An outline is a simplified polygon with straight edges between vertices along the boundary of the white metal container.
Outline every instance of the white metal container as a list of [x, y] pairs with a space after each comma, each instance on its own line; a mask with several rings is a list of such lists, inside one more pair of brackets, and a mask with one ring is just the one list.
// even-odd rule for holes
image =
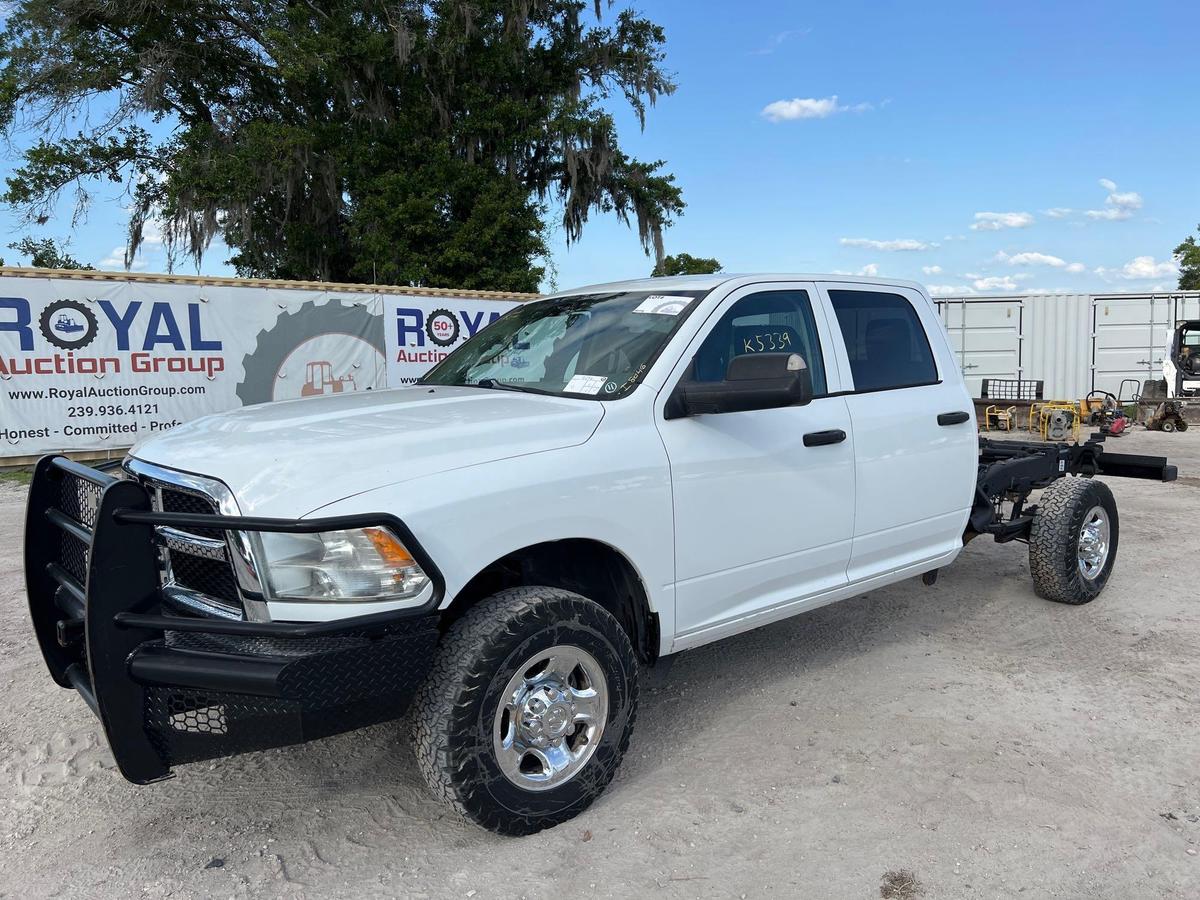
[[[1123, 381], [1134, 380], [1138, 391], [1146, 380], [1160, 378], [1163, 352], [1177, 321], [1200, 318], [1200, 291], [1149, 294], [1073, 294], [938, 298], [937, 303], [972, 394], [979, 396], [984, 378], [1017, 378], [1043, 381], [1046, 399], [1078, 399], [1097, 389], [1121, 395]], [[1135, 387], [1126, 383], [1122, 396], [1128, 399]]]

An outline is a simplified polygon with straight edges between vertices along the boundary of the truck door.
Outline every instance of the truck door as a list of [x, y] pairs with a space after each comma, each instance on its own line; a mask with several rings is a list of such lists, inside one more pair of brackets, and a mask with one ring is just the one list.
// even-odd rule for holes
[[[839, 390], [838, 368], [827, 357], [833, 331], [811, 283], [766, 283], [736, 289], [708, 319], [673, 372], [656, 405], [656, 419], [670, 463], [675, 525], [677, 635], [693, 644], [745, 627], [740, 619], [843, 584], [851, 546], [854, 502], [853, 443], [846, 400], [830, 394]], [[723, 381], [730, 359], [741, 354], [772, 351], [801, 353], [813, 377], [814, 399], [808, 405], [667, 419], [661, 414], [665, 399], [680, 380]]]
[[838, 325], [833, 354], [848, 381], [846, 399], [854, 432], [855, 498], [854, 542], [847, 574], [851, 583], [937, 559], [942, 565], [961, 549], [961, 538], [973, 498], [978, 457], [974, 407], [932, 304], [916, 289], [866, 284], [824, 283], [819, 289]]

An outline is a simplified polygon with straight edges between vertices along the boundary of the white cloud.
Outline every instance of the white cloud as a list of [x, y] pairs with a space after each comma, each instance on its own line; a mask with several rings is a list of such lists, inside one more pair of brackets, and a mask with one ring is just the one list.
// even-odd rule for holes
[[944, 271], [940, 265], [922, 266], [922, 272], [927, 275], [936, 275], [940, 274]]
[[983, 291], [993, 291], [997, 290], [1012, 291], [1018, 290], [1019, 286], [1018, 282], [1023, 276], [989, 276], [985, 277], [978, 277], [971, 283], [976, 290]]
[[842, 237], [840, 241], [841, 246], [858, 247], [890, 252], [899, 251], [921, 251], [930, 249], [938, 245], [912, 239], [877, 240], [862, 238], [848, 238]]
[[871, 263], [864, 266], [856, 272], [842, 269], [831, 269], [827, 274], [834, 275], [876, 277], [879, 273], [879, 266], [875, 263]]
[[1005, 262], [1011, 265], [1045, 265], [1058, 268], [1064, 267], [1068, 264], [1062, 259], [1056, 256], [1032, 251], [1018, 253], [1013, 256], [1001, 251], [996, 256], [996, 261]]
[[978, 231], [994, 231], [1006, 228], [1026, 228], [1035, 222], [1034, 216], [1026, 212], [978, 212], [974, 214], [975, 221], [969, 228]]
[[[1142, 199], [1136, 194], [1127, 194], [1119, 196], [1133, 198], [1128, 201], [1123, 201], [1124, 205], [1107, 207], [1099, 210], [1086, 210], [1085, 215], [1089, 218], [1095, 220], [1120, 221], [1131, 218], [1134, 211], [1142, 206]], [[1111, 195], [1114, 197], [1119, 195]]]
[[1141, 209], [1144, 203], [1143, 198], [1136, 192], [1118, 192], [1116, 183], [1109, 179], [1100, 179], [1100, 185], [1109, 192], [1103, 209], [1085, 211], [1085, 215], [1090, 219], [1097, 220], [1117, 221], [1131, 218], [1137, 210]]
[[823, 119], [838, 113], [867, 111], [873, 108], [871, 103], [863, 103], [847, 106], [840, 103], [836, 94], [827, 98], [796, 98], [789, 100], [779, 100], [769, 104], [761, 110], [761, 115], [773, 123], [809, 119]]
[[929, 284], [927, 287], [931, 295], [940, 297], [972, 295], [976, 293], [975, 289], [968, 285], [957, 285]]
[[142, 244], [156, 247], [163, 245], [163, 232], [160, 223], [154, 219], [150, 219], [143, 224], [142, 231]]
[[1062, 207], [1054, 207], [1044, 211], [1045, 215], [1051, 218], [1058, 219], [1066, 218], [1072, 214], [1073, 210], [1074, 209]]
[[1135, 258], [1117, 270], [1100, 267], [1095, 270], [1096, 274], [1103, 275], [1112, 274], [1119, 278], [1127, 280], [1136, 280], [1160, 278], [1178, 274], [1178, 264], [1173, 260], [1156, 261], [1153, 256], [1145, 255]]
[[[96, 263], [96, 267], [101, 270], [112, 271], [125, 270], [125, 246], [121, 245], [113, 248], [108, 256]], [[138, 253], [129, 268], [130, 271], [144, 271], [149, 267], [142, 253]]]
[[1074, 273], [1080, 273], [1086, 271], [1086, 266], [1082, 263], [1076, 262], [1070, 263], [1059, 257], [1034, 251], [1028, 251], [1010, 255], [1001, 250], [995, 255], [995, 260], [1015, 266], [1045, 266], [1062, 269], [1067, 272]]

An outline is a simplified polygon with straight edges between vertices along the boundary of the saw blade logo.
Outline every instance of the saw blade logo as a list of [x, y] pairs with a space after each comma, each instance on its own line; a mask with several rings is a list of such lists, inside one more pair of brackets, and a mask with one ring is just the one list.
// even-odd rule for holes
[[460, 335], [460, 327], [458, 317], [448, 309], [436, 309], [430, 313], [425, 322], [425, 330], [427, 335], [436, 345], [446, 347], [453, 345], [458, 339]]
[[96, 317], [85, 305], [76, 301], [63, 299], [50, 303], [43, 309], [38, 322], [40, 332], [47, 341], [56, 348], [70, 351], [80, 349], [90, 344], [97, 334], [98, 324]]
[[[385, 365], [383, 318], [362, 305], [348, 305], [332, 300], [322, 305], [309, 301], [295, 310], [283, 312], [270, 327], [259, 332], [254, 350], [243, 358], [244, 377], [236, 389], [237, 397], [246, 405], [304, 396], [338, 393], [348, 390], [361, 390], [383, 385]], [[319, 384], [313, 382], [315, 371]]]

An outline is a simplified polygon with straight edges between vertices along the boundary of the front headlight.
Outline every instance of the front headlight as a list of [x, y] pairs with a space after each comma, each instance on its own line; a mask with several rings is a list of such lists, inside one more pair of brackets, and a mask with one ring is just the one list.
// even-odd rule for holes
[[368, 527], [306, 534], [259, 532], [257, 540], [266, 593], [270, 599], [297, 601], [383, 601], [408, 599], [417, 596], [429, 583], [429, 578], [399, 540], [384, 527]]

